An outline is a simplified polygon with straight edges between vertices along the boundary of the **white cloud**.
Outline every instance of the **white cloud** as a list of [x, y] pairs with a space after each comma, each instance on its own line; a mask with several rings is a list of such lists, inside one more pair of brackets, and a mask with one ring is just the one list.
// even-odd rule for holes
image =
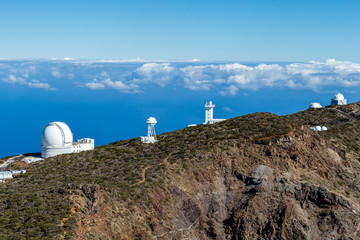
[[50, 86], [50, 84], [38, 81], [39, 80], [34, 80], [32, 81], [27, 83], [27, 87], [28, 86], [31, 88], [36, 88], [52, 91], [57, 90], [57, 89]]
[[85, 87], [89, 88], [93, 90], [100, 90], [105, 89], [105, 85], [101, 83], [95, 82], [88, 82], [90, 83], [85, 83]]
[[233, 96], [235, 96], [237, 94], [238, 90], [238, 88], [234, 85], [230, 85], [232, 86], [227, 87], [222, 91], [220, 91], [220, 94], [224, 96], [228, 95]]
[[108, 78], [104, 80], [104, 83], [109, 87], [118, 90], [122, 92], [129, 93], [137, 93], [142, 92], [139, 90], [139, 86], [133, 83], [126, 84], [121, 81], [113, 81], [109, 78]]
[[233, 112], [233, 110], [229, 107], [224, 107], [222, 108], [224, 112]]
[[[19, 77], [14, 74], [9, 74], [7, 77], [2, 79], [3, 81], [3, 82], [14, 85], [23, 85], [27, 86], [31, 88], [38, 88], [48, 90], [58, 90], [56, 89], [51, 87], [50, 84], [38, 81], [39, 80], [33, 80], [28, 82], [25, 78], [29, 78], [28, 77], [26, 74], [24, 79], [24, 77]], [[20, 75], [24, 75], [23, 71]], [[22, 71], [18, 71], [19, 73]], [[16, 71], [11, 71], [14, 72]]]
[[160, 86], [164, 86], [171, 80], [175, 77], [176, 77], [176, 68], [169, 63], [157, 63], [151, 62], [153, 63], [146, 63], [141, 66], [142, 67], [137, 68], [135, 72], [137, 76], [138, 77], [134, 78], [134, 82], [143, 83], [155, 83], [159, 85]]
[[185, 77], [184, 79], [185, 87], [192, 90], [210, 90], [211, 85], [208, 80], [194, 80], [190, 78]]
[[35, 72], [37, 68], [36, 66], [32, 65], [27, 68], [28, 72]]
[[109, 74], [107, 72], [103, 72], [99, 75], [102, 77], [109, 77]]
[[[306, 88], [314, 90], [328, 86], [338, 86], [349, 87], [360, 86], [360, 64], [350, 62], [338, 61], [330, 59], [323, 62], [293, 63], [280, 65], [278, 64], [260, 64], [253, 66], [249, 66], [238, 63], [234, 63], [215, 65], [214, 64], [195, 66], [187, 66], [180, 69], [184, 74], [184, 87], [194, 90], [209, 90], [215, 88], [220, 84], [224, 89], [219, 94], [226, 95], [236, 95], [239, 89], [248, 89], [255, 90], [263, 88], [275, 87], [280, 88]], [[225, 79], [226, 82], [217, 81], [217, 79]]]
[[303, 87], [304, 86], [299, 83], [296, 83], [292, 80], [291, 79], [287, 82], [286, 86], [293, 89], [300, 88], [301, 88]]
[[[131, 83], [125, 83], [121, 81], [112, 81], [110, 77], [108, 77], [103, 80], [99, 81], [95, 79], [91, 82], [86, 83], [83, 85], [78, 85], [81, 86], [94, 90], [102, 90], [108, 88], [109, 88], [121, 91], [119, 92], [130, 93], [139, 93], [141, 92], [140, 88], [137, 84]], [[108, 74], [103, 72], [100, 76], [108, 76]]]
[[[12, 67], [9, 69], [8, 70], [9, 75], [6, 79], [2, 79], [6, 82], [11, 83], [18, 83], [25, 84], [27, 78], [29, 78], [30, 74], [34, 74], [36, 71], [36, 66], [30, 65], [31, 66]], [[7, 66], [4, 67], [7, 68]]]
[[9, 74], [8, 77], [4, 78], [3, 79], [4, 82], [12, 84], [26, 84], [26, 80], [24, 78], [18, 77], [17, 76], [13, 74]]
[[189, 66], [181, 68], [180, 70], [184, 76], [184, 83], [185, 87], [190, 89], [193, 90], [210, 90], [211, 87], [215, 84], [219, 84], [223, 82], [225, 82], [219, 79], [223, 79], [224, 75], [218, 68], [217, 66], [210, 64], [212, 65], [194, 66]]
[[[254, 67], [251, 67], [237, 63], [215, 65], [214, 64], [197, 66], [189, 66], [179, 69], [184, 73], [185, 77], [184, 79], [185, 87], [192, 89], [210, 89], [216, 85], [226, 82], [230, 91], [228, 91], [231, 95], [236, 94], [237, 88], [257, 89], [261, 87], [271, 87], [275, 85], [277, 81], [281, 80], [283, 78], [283, 74], [281, 73], [282, 67], [276, 64], [272, 64], [268, 65], [264, 64], [260, 64]], [[221, 91], [222, 94], [226, 94], [227, 91]]]
[[73, 79], [74, 78], [74, 74], [72, 73], [68, 73], [68, 77], [69, 79]]
[[200, 62], [202, 60], [195, 58], [193, 59], [186, 61], [188, 62]]
[[51, 75], [56, 78], [60, 78], [61, 77], [61, 73], [59, 71], [55, 70], [51, 72]]
[[47, 89], [45, 88], [50, 88], [50, 85], [47, 83], [33, 82], [29, 82], [28, 85], [29, 87], [34, 88], [42, 88]]

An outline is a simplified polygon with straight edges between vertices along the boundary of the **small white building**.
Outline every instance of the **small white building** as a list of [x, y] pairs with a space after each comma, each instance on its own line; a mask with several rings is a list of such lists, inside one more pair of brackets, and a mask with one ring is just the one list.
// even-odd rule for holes
[[87, 138], [78, 140], [78, 142], [73, 143], [73, 135], [68, 125], [62, 122], [52, 122], [47, 125], [44, 129], [42, 135], [42, 158], [46, 158], [59, 155], [67, 153], [71, 153], [94, 149], [94, 139]]
[[213, 116], [213, 107], [214, 109], [215, 105], [214, 106], [211, 100], [210, 102], [205, 104], [205, 120], [204, 124], [212, 124], [218, 122], [220, 122], [225, 120], [227, 119], [214, 119]]
[[23, 174], [27, 173], [26, 172], [26, 170], [12, 170], [8, 171], [0, 171], [0, 182], [4, 183], [6, 179], [10, 179], [14, 177], [14, 175]]
[[146, 122], [148, 125], [148, 129], [147, 136], [141, 136], [140, 138], [141, 142], [146, 143], [153, 143], [157, 142], [156, 134], [155, 129], [155, 125], [157, 122], [157, 120], [153, 117], [149, 117], [146, 121]]
[[9, 179], [13, 178], [13, 173], [10, 171], [0, 171], [0, 180]]
[[13, 176], [19, 174], [25, 174], [26, 172], [26, 170], [12, 170], [9, 172], [11, 172]]
[[311, 103], [311, 106], [310, 104], [309, 109], [314, 108], [321, 108], [323, 107], [319, 104], [321, 103], [313, 102], [315, 103]]
[[78, 141], [73, 143], [72, 150], [72, 152], [76, 153], [77, 152], [92, 150], [94, 149], [94, 139], [88, 138], [82, 138], [84, 139], [79, 139]]
[[337, 93], [331, 100], [331, 105], [346, 105], [347, 103], [347, 99], [344, 98], [344, 97], [341, 93]]
[[24, 158], [23, 157], [23, 161], [27, 164], [29, 164], [39, 161], [44, 160], [43, 158], [31, 156], [29, 156]]

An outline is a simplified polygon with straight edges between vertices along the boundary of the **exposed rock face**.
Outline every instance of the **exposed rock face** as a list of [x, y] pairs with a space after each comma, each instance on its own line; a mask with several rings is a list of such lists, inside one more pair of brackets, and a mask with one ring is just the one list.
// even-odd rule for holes
[[78, 219], [77, 236], [76, 238], [80, 240], [83, 239], [87, 239], [91, 237], [99, 239], [114, 238], [113, 234], [108, 231], [109, 227], [107, 219], [112, 215], [108, 205], [106, 203], [106, 198], [104, 193], [100, 189], [99, 185], [85, 185], [79, 186], [73, 185], [69, 185], [60, 190], [66, 191], [70, 198], [74, 203], [74, 209]]
[[267, 179], [273, 178], [271, 169], [265, 166], [260, 165], [253, 171], [247, 179], [251, 179], [247, 184], [247, 188], [252, 189], [244, 192], [242, 199], [234, 208], [225, 223], [227, 231], [231, 239], [356, 239], [353, 233], [357, 231], [357, 227], [359, 223], [359, 215], [355, 207], [342, 197], [328, 191], [326, 189], [305, 183], [291, 183], [288, 179], [281, 177], [276, 177], [273, 182], [269, 183]]
[[258, 165], [245, 179], [246, 187], [242, 193], [230, 190], [229, 186], [222, 186], [227, 188], [223, 195], [219, 195], [216, 191], [205, 197], [203, 193], [198, 193], [197, 197], [193, 200], [179, 189], [175, 188], [170, 190], [178, 200], [178, 217], [176, 221], [180, 233], [168, 234], [168, 238], [185, 239], [310, 239], [357, 239], [357, 233], [360, 222], [360, 216], [358, 211], [349, 201], [338, 195], [330, 192], [324, 188], [306, 183], [294, 182], [281, 175], [274, 176], [272, 168], [264, 165]]
[[273, 169], [270, 168], [264, 165], [259, 165], [252, 171], [248, 177], [246, 177], [245, 182], [246, 185], [248, 190], [252, 189], [258, 186], [260, 187], [260, 186], [267, 190], [270, 190], [270, 186], [274, 185], [273, 184]]

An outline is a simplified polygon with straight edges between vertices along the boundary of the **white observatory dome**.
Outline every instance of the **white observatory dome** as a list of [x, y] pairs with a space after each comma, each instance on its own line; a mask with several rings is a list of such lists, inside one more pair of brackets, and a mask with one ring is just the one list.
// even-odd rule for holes
[[149, 117], [146, 122], [148, 124], [156, 124], [157, 122], [157, 120], [153, 117]]
[[313, 104], [312, 102], [309, 108], [321, 108], [323, 107], [319, 104], [321, 103], [314, 102]]
[[326, 126], [322, 126], [321, 129], [323, 131], [327, 131], [328, 130]]
[[62, 122], [52, 122], [47, 125], [44, 129], [42, 135], [42, 145], [45, 146], [50, 146], [63, 145], [72, 144], [73, 140], [73, 135], [68, 125]]
[[73, 135], [68, 125], [62, 122], [52, 122], [47, 125], [44, 129], [41, 137], [42, 143], [42, 157], [45, 158], [65, 153], [72, 153]]
[[322, 131], [321, 126], [316, 126], [315, 129], [315, 131], [321, 131], [321, 129]]
[[334, 97], [334, 100], [344, 100], [345, 99], [343, 95], [341, 93], [337, 93]]

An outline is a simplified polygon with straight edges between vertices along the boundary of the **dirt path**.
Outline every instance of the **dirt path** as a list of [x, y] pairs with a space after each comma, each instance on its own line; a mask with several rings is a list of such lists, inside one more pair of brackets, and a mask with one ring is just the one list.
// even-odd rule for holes
[[150, 167], [149, 165], [147, 166], [142, 170], [142, 175], [141, 173], [142, 177], [142, 178], [143, 179], [138, 182], [130, 186], [135, 186], [145, 182], [146, 180], [146, 172]]
[[70, 217], [76, 213], [76, 208], [74, 207], [71, 208], [71, 213], [69, 217], [65, 218], [62, 219], [59, 225], [59, 226], [63, 226], [65, 222], [69, 219], [70, 219]]
[[[150, 167], [149, 165], [145, 167], [142, 171], [142, 180], [141, 180], [138, 182], [130, 186], [134, 186], [144, 183], [146, 180], [146, 172]], [[173, 155], [171, 154], [175, 153], [175, 151], [173, 152], [171, 152], [168, 156], [164, 158], [162, 163], [160, 163], [160, 165], [163, 164], [167, 165], [168, 163], [168, 159]]]
[[168, 156], [163, 159], [163, 164], [167, 165], [168, 163], [169, 158], [176, 152], [174, 151], [172, 152], [168, 155]]
[[[130, 186], [134, 186], [144, 183], [146, 180], [146, 172], [150, 167], [149, 165], [145, 167], [142, 171], [142, 180], [141, 180], [138, 182]], [[162, 164], [167, 165], [169, 164], [168, 161], [170, 158], [176, 151], [171, 152], [168, 156], [166, 156], [163, 160], [161, 164], [160, 162], [160, 166]], [[192, 144], [188, 150], [190, 150], [195, 147], [194, 143], [193, 146]]]
[[338, 109], [335, 109], [336, 111], [342, 115], [351, 119], [355, 121], [360, 125], [360, 120], [346, 113], [345, 113]]
[[0, 171], [4, 171], [10, 164], [19, 159], [23, 157], [23, 155], [17, 155], [19, 156], [15, 156], [13, 157], [8, 159], [7, 161], [0, 165]]

